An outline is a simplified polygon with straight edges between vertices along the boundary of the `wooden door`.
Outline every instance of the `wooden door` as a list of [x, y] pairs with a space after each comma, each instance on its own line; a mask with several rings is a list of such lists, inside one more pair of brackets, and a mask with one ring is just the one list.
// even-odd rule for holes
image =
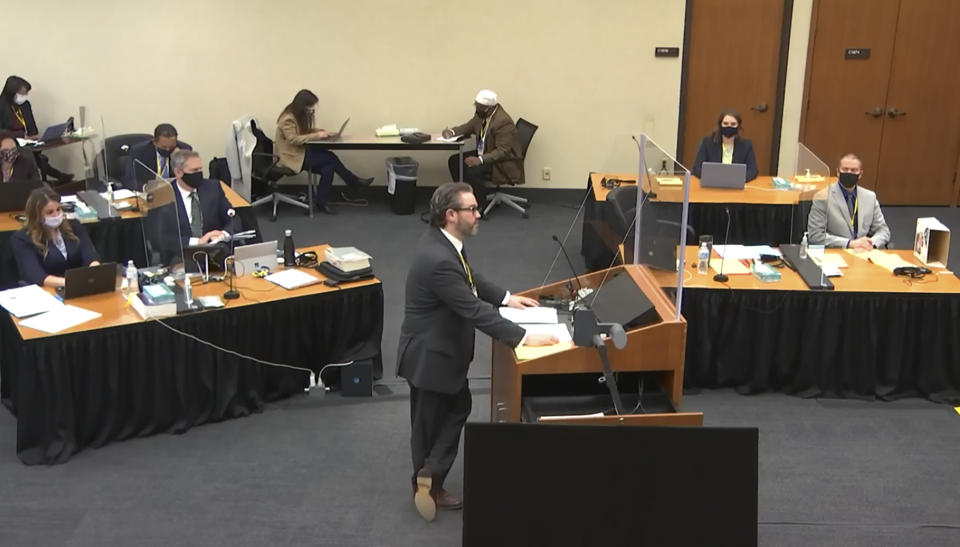
[[[862, 186], [874, 188], [876, 184], [887, 94], [889, 68], [892, 59], [900, 0], [829, 0], [815, 3], [809, 49], [805, 90], [805, 106], [801, 128], [801, 141], [835, 172], [841, 156], [846, 153], [856, 153], [863, 162]], [[846, 59], [846, 49], [869, 49], [869, 57], [865, 59]]]
[[960, 152], [960, 37], [960, 2], [949, 0], [901, 0], [893, 57], [890, 72], [876, 186], [881, 204], [943, 205], [956, 204], [955, 189], [957, 159]]
[[760, 175], [769, 174], [779, 152], [779, 129], [782, 98], [778, 85], [781, 69], [785, 69], [785, 57], [781, 60], [781, 44], [791, 14], [785, 12], [785, 5], [792, 5], [792, 1], [776, 0], [688, 0], [685, 34], [685, 64], [681, 100], [680, 141], [678, 145], [678, 159], [688, 168], [693, 164], [700, 141], [714, 130], [719, 112], [728, 107], [741, 112], [745, 137], [753, 141]]

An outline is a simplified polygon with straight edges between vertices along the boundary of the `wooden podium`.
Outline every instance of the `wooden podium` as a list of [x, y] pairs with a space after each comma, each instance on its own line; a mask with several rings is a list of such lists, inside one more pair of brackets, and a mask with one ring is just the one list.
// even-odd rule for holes
[[[583, 286], [596, 289], [603, 281], [617, 275], [627, 275], [652, 303], [659, 320], [647, 325], [627, 330], [627, 345], [621, 350], [616, 349], [610, 340], [606, 340], [607, 352], [613, 372], [651, 373], [663, 394], [669, 399], [673, 410], [665, 412], [595, 416], [568, 414], [559, 419], [551, 418], [548, 423], [660, 425], [668, 426], [702, 425], [703, 415], [698, 412], [679, 412], [682, 395], [686, 330], [686, 321], [682, 317], [678, 319], [674, 303], [665, 293], [650, 271], [643, 265], [624, 265], [583, 275], [579, 279]], [[522, 422], [522, 409], [528, 386], [536, 382], [540, 391], [550, 390], [551, 382], [563, 383], [563, 376], [579, 374], [602, 374], [602, 361], [594, 347], [569, 347], [531, 359], [518, 360], [514, 349], [494, 340], [492, 349], [491, 422]], [[563, 281], [520, 293], [531, 298], [546, 296], [562, 298], [569, 294], [568, 281]], [[545, 424], [549, 420], [537, 419]]]

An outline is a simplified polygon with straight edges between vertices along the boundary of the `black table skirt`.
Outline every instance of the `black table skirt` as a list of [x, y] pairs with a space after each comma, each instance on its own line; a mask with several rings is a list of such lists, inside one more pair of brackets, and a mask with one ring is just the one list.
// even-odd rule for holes
[[[727, 209], [730, 213], [729, 242], [750, 245], [778, 245], [782, 243], [798, 243], [805, 229], [808, 207], [788, 205], [690, 203], [688, 209], [688, 224], [693, 228], [696, 235], [713, 235], [715, 244], [723, 244], [727, 223]], [[588, 196], [585, 202], [581, 249], [587, 268], [592, 271], [607, 268], [617, 263], [614, 259], [619, 244], [624, 234], [615, 232], [613, 228], [611, 208], [615, 206], [604, 201], [597, 201], [588, 176], [587, 187]], [[674, 214], [666, 212], [664, 218], [681, 218], [681, 204], [660, 203], [665, 207], [676, 207]]]
[[[25, 464], [60, 464], [85, 447], [99, 447], [113, 441], [161, 433], [181, 433], [196, 425], [244, 416], [263, 410], [264, 403], [300, 392], [309, 384], [306, 372], [263, 365], [219, 351], [151, 322], [22, 342], [8, 315], [1, 320], [0, 343], [5, 404], [17, 415], [17, 454]], [[308, 368], [316, 372], [326, 363], [370, 359], [377, 377], [382, 376], [381, 344], [383, 317], [383, 286], [377, 285], [166, 319], [165, 323], [208, 342], [267, 361]]]
[[960, 402], [960, 331], [957, 320], [960, 315], [960, 295], [770, 291], [688, 289], [684, 289], [682, 310], [688, 324], [685, 367], [685, 388], [712, 388], [731, 387], [745, 394], [776, 391], [807, 397], [837, 397], [893, 399], [918, 396], [938, 402]]
[[[141, 219], [133, 219], [113, 218], [83, 225], [99, 255], [101, 262], [116, 262], [124, 265], [129, 260], [134, 260], [138, 266], [146, 266], [147, 264]], [[19, 284], [19, 272], [9, 242], [14, 231], [2, 231], [0, 235], [0, 290], [15, 287]], [[236, 210], [243, 230], [255, 230], [258, 237], [247, 243], [256, 243], [262, 241], [261, 234], [255, 213], [251, 207], [241, 207]]]

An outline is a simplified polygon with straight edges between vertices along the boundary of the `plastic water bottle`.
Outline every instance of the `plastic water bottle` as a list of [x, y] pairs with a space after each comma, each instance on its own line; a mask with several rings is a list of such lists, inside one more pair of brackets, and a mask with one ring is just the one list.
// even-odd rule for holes
[[702, 242], [700, 246], [698, 253], [698, 274], [704, 275], [708, 273], [709, 269], [709, 264], [710, 252], [706, 242]]
[[295, 267], [295, 247], [292, 235], [292, 230], [290, 229], [285, 230], [284, 247], [284, 268], [291, 268]]
[[193, 298], [192, 285], [189, 277], [184, 277], [184, 302], [188, 308], [192, 307], [193, 303]]
[[133, 260], [128, 260], [128, 262], [125, 271], [125, 277], [127, 294], [135, 295], [139, 293], [138, 280], [138, 271]]
[[807, 250], [808, 252], [808, 239], [807, 234], [808, 233], [804, 232], [802, 239], [800, 243], [799, 256], [801, 259], [805, 259], [808, 255]]
[[107, 182], [107, 186], [108, 202], [110, 206], [114, 206], [114, 194], [113, 183], [111, 182]]

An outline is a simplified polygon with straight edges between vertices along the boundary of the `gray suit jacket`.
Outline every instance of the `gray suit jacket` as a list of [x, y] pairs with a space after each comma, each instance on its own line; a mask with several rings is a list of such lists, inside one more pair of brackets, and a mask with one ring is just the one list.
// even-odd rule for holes
[[397, 363], [397, 374], [411, 382], [417, 388], [448, 394], [456, 393], [464, 386], [474, 350], [475, 328], [511, 346], [519, 344], [526, 332], [523, 328], [501, 317], [497, 309], [506, 294], [505, 290], [487, 280], [476, 271], [471, 270], [478, 296], [474, 295], [456, 249], [437, 227], [431, 227], [421, 236], [406, 279], [405, 298], [405, 313], [400, 335]]
[[808, 243], [813, 244], [822, 244], [828, 247], [846, 247], [850, 240], [866, 236], [870, 237], [874, 247], [881, 247], [890, 241], [890, 231], [885, 222], [881, 209], [874, 192], [857, 186], [858, 214], [858, 223], [856, 236], [852, 237], [850, 226], [850, 213], [838, 183], [830, 186], [815, 196], [808, 219]]

